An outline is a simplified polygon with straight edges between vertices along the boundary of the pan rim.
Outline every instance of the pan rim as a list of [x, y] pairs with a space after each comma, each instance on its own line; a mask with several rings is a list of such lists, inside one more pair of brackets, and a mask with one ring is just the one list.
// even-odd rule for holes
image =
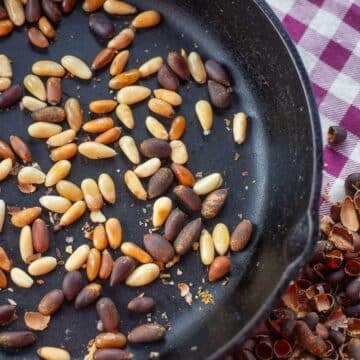
[[278, 35], [290, 58], [297, 73], [305, 98], [309, 115], [311, 129], [313, 152], [313, 163], [312, 180], [308, 206], [304, 215], [307, 219], [308, 225], [308, 234], [303, 252], [294, 260], [289, 263], [276, 286], [268, 298], [261, 307], [245, 326], [241, 328], [235, 336], [221, 347], [214, 353], [207, 358], [210, 360], [218, 359], [228, 353], [243, 342], [260, 323], [264, 320], [285, 290], [290, 282], [294, 277], [296, 273], [306, 262], [310, 257], [315, 246], [319, 229], [319, 204], [321, 192], [323, 160], [321, 128], [319, 113], [311, 86], [310, 80], [302, 60], [291, 38], [274, 12], [266, 2], [265, 0], [251, 0], [264, 15]]

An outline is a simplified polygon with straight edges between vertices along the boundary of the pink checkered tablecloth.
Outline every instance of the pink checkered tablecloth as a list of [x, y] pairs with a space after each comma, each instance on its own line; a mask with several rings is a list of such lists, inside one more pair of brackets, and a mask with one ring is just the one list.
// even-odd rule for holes
[[[326, 213], [329, 209], [331, 203], [342, 200], [344, 193], [344, 181], [347, 175], [353, 172], [360, 172], [360, 9], [360, 0], [266, 0], [280, 19], [295, 43], [309, 75], [319, 110], [324, 143], [324, 163], [321, 208], [321, 213]], [[326, 132], [330, 125], [341, 125], [349, 131], [346, 141], [342, 144], [331, 147], [326, 144]]]

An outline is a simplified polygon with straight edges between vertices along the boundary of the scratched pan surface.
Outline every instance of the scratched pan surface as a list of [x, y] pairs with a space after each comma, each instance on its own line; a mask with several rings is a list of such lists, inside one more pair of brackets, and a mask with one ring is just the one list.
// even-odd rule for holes
[[[180, 1], [133, 1], [138, 7], [155, 8], [163, 14], [164, 19], [160, 27], [139, 32], [130, 50], [129, 69], [137, 66], [152, 56], [165, 55], [171, 50], [198, 50], [204, 59], [213, 58], [225, 64], [233, 77], [234, 98], [232, 107], [225, 111], [216, 111], [213, 132], [208, 138], [203, 136], [194, 113], [195, 101], [208, 97], [206, 86], [200, 87], [193, 83], [180, 87], [184, 102], [177, 112], [187, 117], [188, 125], [184, 138], [190, 153], [189, 168], [195, 173], [200, 171], [204, 174], [216, 171], [224, 173], [225, 186], [230, 188], [230, 196], [224, 209], [216, 221], [205, 221], [205, 227], [211, 231], [216, 222], [223, 221], [232, 229], [238, 223], [240, 214], [252, 220], [256, 229], [251, 243], [244, 252], [231, 255], [233, 266], [227, 286], [203, 282], [208, 273], [195, 252], [190, 253], [170, 270], [172, 285], [166, 285], [159, 281], [145, 288], [131, 289], [121, 285], [112, 289], [103, 281], [103, 295], [111, 297], [118, 306], [121, 316], [121, 331], [126, 333], [135, 326], [147, 321], [145, 316], [129, 315], [125, 309], [128, 300], [143, 292], [155, 298], [157, 303], [152, 319], [170, 328], [164, 341], [154, 345], [129, 347], [137, 359], [146, 359], [151, 351], [160, 352], [163, 358], [179, 358], [198, 359], [210, 356], [218, 357], [243, 339], [279, 298], [281, 292], [308, 255], [317, 230], [317, 205], [319, 190], [321, 157], [318, 119], [308, 82], [301, 63], [290, 42], [267, 7], [261, 1]], [[25, 74], [29, 73], [33, 62], [40, 59], [59, 60], [65, 54], [77, 55], [90, 63], [102, 46], [88, 30], [88, 18], [79, 7], [70, 17], [64, 18], [58, 32], [56, 42], [46, 51], [39, 51], [28, 45], [25, 29], [16, 30], [10, 38], [0, 40], [0, 53], [5, 53], [13, 60], [14, 82], [21, 82]], [[143, 224], [150, 216], [149, 203], [136, 202], [129, 194], [122, 180], [123, 174], [131, 165], [121, 154], [110, 161], [87, 161], [79, 155], [74, 159], [70, 179], [79, 184], [84, 177], [96, 177], [102, 172], [109, 172], [116, 181], [119, 202], [114, 206], [105, 206], [105, 216], [118, 216], [123, 224], [125, 239], [142, 245], [142, 237], [147, 231]], [[53, 317], [47, 330], [38, 334], [37, 344], [20, 352], [0, 353], [0, 358], [31, 359], [36, 357], [35, 351], [40, 345], [63, 346], [70, 351], [74, 359], [83, 359], [88, 341], [96, 335], [97, 318], [94, 306], [76, 312], [71, 304], [66, 304]], [[9, 297], [17, 302], [19, 319], [10, 326], [11, 330], [24, 329], [23, 316], [25, 311], [35, 310], [39, 299], [49, 290], [60, 287], [65, 272], [61, 266], [52, 273], [42, 277], [44, 285], [35, 284], [31, 290], [21, 289], [10, 283], [14, 291], [0, 292], [0, 303], [6, 303]], [[17, 109], [0, 113], [0, 138], [7, 140], [10, 134], [20, 134], [30, 145], [36, 162], [46, 171], [51, 167], [45, 142], [29, 138], [26, 129], [31, 122], [30, 116]], [[63, 80], [64, 100], [69, 96], [78, 96], [85, 110], [90, 100], [112, 97], [106, 85], [109, 77], [106, 69], [98, 74], [99, 81], [84, 82], [70, 79]], [[40, 188], [34, 194], [24, 195], [17, 188], [13, 178], [1, 183], [1, 196], [8, 205], [34, 206], [46, 189]], [[73, 226], [51, 236], [50, 254], [56, 256], [56, 247], [61, 252], [59, 260], [66, 260], [66, 236], [74, 236], [73, 248], [87, 242], [81, 231], [85, 218]], [[224, 119], [230, 119], [237, 111], [245, 111], [251, 119], [247, 144], [238, 147], [233, 144], [231, 132], [225, 127]], [[18, 230], [14, 230], [7, 221], [0, 242], [10, 253], [15, 265], [24, 269], [18, 250]], [[148, 137], [143, 123], [148, 111], [145, 103], [134, 107], [136, 129], [132, 132], [138, 143]], [[193, 303], [190, 307], [180, 296], [177, 284], [181, 282], [192, 284]], [[200, 287], [214, 295], [214, 304], [205, 305], [195, 297]], [[127, 25], [129, 17], [114, 19], [117, 31]], [[142, 81], [146, 85], [156, 88], [156, 78]], [[44, 211], [42, 217], [49, 222], [48, 214]], [[240, 157], [236, 162], [233, 157], [237, 151]], [[176, 275], [179, 268], [183, 275]]]

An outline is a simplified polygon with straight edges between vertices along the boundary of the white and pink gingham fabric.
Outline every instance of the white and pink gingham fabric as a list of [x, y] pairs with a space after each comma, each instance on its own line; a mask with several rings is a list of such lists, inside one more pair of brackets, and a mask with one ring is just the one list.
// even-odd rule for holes
[[[344, 196], [344, 181], [347, 175], [354, 172], [360, 172], [360, 9], [360, 0], [267, 0], [269, 4], [277, 15], [295, 43], [309, 75], [319, 110], [324, 142], [324, 162], [322, 195], [320, 213], [327, 213], [331, 203], [342, 200]], [[341, 125], [349, 131], [346, 141], [342, 144], [330, 148], [326, 143], [326, 132], [330, 125]]]

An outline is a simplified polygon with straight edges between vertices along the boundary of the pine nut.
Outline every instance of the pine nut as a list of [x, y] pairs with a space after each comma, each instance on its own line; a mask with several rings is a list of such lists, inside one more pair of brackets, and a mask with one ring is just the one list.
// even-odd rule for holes
[[70, 271], [74, 271], [80, 269], [85, 262], [87, 261], [90, 251], [90, 249], [88, 245], [85, 244], [80, 246], [70, 255], [70, 257], [66, 260], [65, 265], [65, 269], [70, 272]]
[[153, 74], [157, 73], [163, 64], [163, 60], [162, 57], [158, 56], [150, 59], [142, 65], [141, 65], [139, 69], [140, 75], [142, 78], [147, 77]]
[[188, 160], [188, 155], [186, 145], [180, 140], [174, 140], [170, 142], [171, 152], [171, 153], [170, 157], [173, 162], [180, 165], [185, 164]]
[[56, 35], [56, 32], [54, 28], [47, 18], [44, 16], [42, 16], [39, 20], [38, 25], [41, 32], [50, 40], [51, 40], [55, 39]]
[[245, 113], [238, 113], [234, 115], [233, 124], [233, 132], [234, 142], [238, 144], [240, 144], [244, 143], [246, 139], [247, 125], [247, 117]]
[[138, 69], [131, 69], [117, 75], [111, 79], [110, 80], [108, 86], [112, 89], [116, 90], [120, 90], [120, 89], [133, 84], [137, 82], [140, 77], [140, 73]]
[[108, 241], [104, 225], [102, 224], [100, 224], [96, 226], [93, 232], [92, 241], [93, 239], [93, 244], [95, 248], [101, 251], [105, 249], [107, 247], [108, 243]]
[[201, 100], [196, 103], [195, 110], [199, 121], [203, 129], [203, 133], [204, 135], [208, 135], [210, 134], [213, 123], [213, 113], [212, 108], [209, 102], [205, 100]]
[[172, 117], [175, 113], [175, 111], [172, 106], [172, 105], [163, 100], [155, 98], [153, 98], [149, 100], [148, 105], [149, 109], [156, 114], [160, 115], [160, 116], [168, 118]]
[[83, 121], [83, 111], [78, 100], [75, 98], [69, 98], [65, 103], [64, 109], [66, 114], [66, 118], [70, 128], [77, 132], [81, 129]]
[[86, 209], [86, 203], [83, 201], [77, 201], [65, 212], [61, 218], [59, 223], [60, 227], [66, 226], [70, 225], [76, 221], [85, 213]]
[[28, 271], [30, 275], [35, 276], [39, 276], [47, 274], [55, 269], [57, 265], [57, 261], [56, 258], [49, 256], [45, 256], [35, 260], [28, 266]]
[[114, 126], [114, 123], [111, 117], [104, 117], [92, 120], [91, 120], [87, 122], [83, 125], [83, 130], [90, 133], [100, 133], [106, 131], [110, 129]]
[[124, 180], [126, 185], [131, 193], [136, 197], [141, 200], [146, 200], [147, 198], [147, 194], [144, 188], [136, 174], [133, 171], [129, 170], [125, 172], [124, 176]]
[[113, 143], [118, 140], [121, 135], [122, 131], [123, 130], [119, 127], [114, 127], [100, 134], [95, 138], [95, 142], [97, 142], [105, 145]]
[[171, 90], [163, 89], [155, 89], [154, 92], [155, 97], [164, 101], [174, 106], [178, 106], [182, 104], [182, 97], [176, 92]]
[[10, 59], [5, 55], [4, 54], [0, 54], [0, 77], [9, 78], [11, 78], [13, 75], [11, 63]]
[[92, 101], [89, 105], [89, 107], [90, 111], [96, 114], [103, 114], [111, 112], [114, 110], [117, 104], [117, 102], [113, 100], [109, 99], [104, 99], [106, 100], [100, 100]]
[[231, 267], [231, 262], [229, 258], [225, 256], [219, 256], [214, 259], [214, 260], [210, 266], [208, 274], [209, 278], [209, 281], [212, 282], [219, 280], [222, 278], [230, 271]]
[[15, 154], [12, 149], [6, 141], [0, 140], [0, 158], [7, 159], [5, 158], [10, 158], [13, 160], [15, 160]]
[[56, 185], [59, 181], [63, 179], [70, 173], [71, 167], [71, 163], [67, 160], [60, 160], [51, 167], [46, 175], [45, 184], [46, 187], [50, 187]]
[[122, 136], [119, 141], [119, 145], [121, 149], [127, 158], [134, 164], [139, 164], [140, 162], [140, 155], [138, 150], [134, 139], [130, 136]]
[[220, 212], [224, 205], [228, 195], [229, 189], [219, 189], [214, 191], [207, 195], [202, 204], [202, 206], [201, 213], [204, 218], [209, 219], [216, 217]]
[[132, 329], [128, 335], [128, 341], [131, 343], [149, 343], [158, 341], [162, 340], [165, 336], [166, 332], [166, 329], [162, 326], [156, 323], [148, 323], [136, 327], [136, 328]]
[[136, 13], [137, 9], [133, 6], [123, 1], [113, 0], [106, 0], [103, 6], [104, 10], [108, 13], [114, 15], [130, 15]]
[[31, 288], [33, 284], [34, 281], [33, 280], [25, 271], [19, 268], [15, 267], [11, 269], [10, 274], [11, 279], [14, 283], [16, 285], [19, 287], [26, 288]]
[[48, 103], [52, 105], [56, 105], [60, 103], [61, 102], [62, 94], [62, 83], [60, 78], [55, 77], [51, 77], [47, 79], [46, 86], [46, 94]]
[[51, 151], [50, 156], [51, 160], [55, 162], [63, 160], [67, 160], [72, 158], [77, 155], [78, 150], [78, 146], [74, 143], [69, 143], [71, 144], [66, 144], [56, 148]]
[[119, 220], [115, 218], [111, 218], [106, 221], [105, 225], [105, 229], [108, 240], [110, 247], [114, 250], [120, 247], [122, 240], [122, 228], [121, 224]]
[[179, 140], [183, 135], [185, 131], [186, 125], [186, 121], [184, 117], [182, 116], [176, 116], [172, 122], [169, 132], [169, 139], [172, 140]]
[[207, 77], [207, 76], [204, 64], [200, 56], [197, 52], [191, 52], [188, 57], [188, 61], [187, 61], [190, 72], [193, 78], [197, 83], [202, 84], [206, 83]]
[[49, 248], [50, 244], [50, 237], [48, 228], [45, 222], [45, 221], [40, 218], [38, 218], [33, 222], [32, 227], [32, 237], [33, 245], [34, 249], [36, 252], [41, 254], [46, 252]]
[[88, 141], [90, 142], [85, 142], [79, 145], [78, 150], [82, 155], [90, 159], [95, 159], [93, 160], [100, 159], [111, 158], [115, 156], [117, 154], [115, 150], [107, 146], [100, 143], [98, 143], [94, 141]]
[[116, 54], [116, 50], [108, 48], [104, 48], [96, 55], [91, 65], [91, 69], [94, 70], [98, 70], [102, 69], [106, 66], [112, 61]]
[[5, 220], [6, 212], [6, 205], [4, 200], [0, 199], [0, 233], [2, 232]]
[[66, 212], [71, 206], [72, 205], [70, 201], [64, 197], [52, 195], [45, 195], [39, 198], [39, 200], [40, 204], [47, 209], [53, 212], [62, 214]]
[[32, 223], [32, 222], [40, 216], [41, 212], [41, 208], [39, 207], [34, 207], [30, 208], [26, 208], [17, 212], [11, 216], [11, 223], [15, 226], [21, 228]]
[[21, 257], [24, 262], [24, 263], [28, 264], [32, 258], [34, 254], [34, 251], [32, 239], [32, 235], [31, 226], [27, 225], [21, 229], [19, 240], [19, 245], [20, 253]]
[[34, 27], [30, 27], [32, 28], [29, 28], [27, 33], [29, 42], [34, 46], [41, 49], [44, 49], [49, 47], [49, 42], [48, 40], [40, 30]]
[[193, 175], [190, 170], [183, 166], [182, 165], [173, 163], [171, 166], [171, 168], [179, 184], [192, 187], [195, 183], [195, 179]]
[[62, 56], [61, 62], [62, 66], [69, 72], [74, 76], [84, 80], [88, 80], [92, 78], [92, 73], [90, 69], [86, 63], [82, 60], [79, 58], [72, 55], [67, 55], [63, 57]]
[[15, 26], [20, 26], [24, 24], [25, 20], [25, 14], [23, 5], [20, 0], [4, 0], [4, 4], [7, 11], [9, 17]]
[[12, 266], [12, 262], [9, 258], [8, 255], [3, 247], [0, 246], [0, 269], [6, 271], [10, 271], [10, 270]]
[[105, 173], [103, 173], [99, 176], [98, 181], [98, 185], [100, 192], [105, 200], [110, 204], [114, 204], [116, 200], [116, 191], [114, 182], [112, 178], [109, 174]]
[[99, 271], [99, 277], [101, 280], [108, 279], [110, 276], [112, 272], [113, 266], [113, 260], [111, 255], [109, 251], [108, 250], [104, 250], [102, 253], [100, 270]]
[[46, 122], [40, 122], [40, 121], [29, 125], [28, 130], [29, 135], [35, 138], [42, 139], [48, 139], [48, 138], [61, 132], [62, 131], [62, 127], [60, 125]]
[[135, 168], [134, 173], [140, 178], [145, 178], [151, 176], [159, 170], [161, 166], [161, 162], [160, 159], [156, 158], [152, 158], [139, 165]]
[[225, 255], [227, 252], [229, 248], [230, 244], [230, 236], [229, 231], [226, 225], [222, 223], [219, 223], [214, 227], [212, 235], [215, 248], [216, 252], [220, 255]]
[[47, 105], [46, 103], [39, 100], [33, 97], [29, 96], [24, 96], [22, 99], [21, 103], [22, 107], [31, 112], [41, 109], [46, 107]]
[[193, 189], [194, 192], [199, 195], [205, 195], [217, 189], [222, 185], [223, 179], [220, 173], [213, 173], [199, 180], [194, 184]]
[[130, 28], [126, 28], [122, 30], [117, 35], [108, 42], [107, 46], [108, 48], [112, 48], [117, 50], [121, 50], [126, 48], [127, 47], [133, 42], [135, 35], [134, 31]]
[[89, 253], [86, 266], [86, 271], [88, 279], [90, 282], [95, 280], [97, 277], [100, 269], [101, 261], [101, 255], [98, 249], [94, 248], [92, 248]]
[[51, 136], [47, 141], [47, 145], [51, 146], [52, 147], [60, 147], [69, 143], [70, 143], [74, 140], [76, 136], [76, 132], [71, 129], [67, 129], [69, 130], [62, 131], [61, 133]]
[[97, 184], [96, 181], [90, 178], [89, 178], [82, 180], [81, 186], [81, 190], [82, 190], [85, 202], [90, 211], [97, 211], [101, 209], [103, 205], [103, 199]]
[[132, 22], [132, 26], [136, 28], [146, 28], [153, 27], [157, 25], [158, 25], [161, 20], [161, 18], [160, 14], [156, 11], [152, 10], [150, 10], [142, 12], [135, 17]]
[[85, 0], [82, 5], [83, 10], [88, 13], [94, 12], [102, 7], [105, 1], [106, 0]]
[[62, 65], [54, 61], [48, 60], [42, 60], [35, 62], [32, 66], [32, 70], [33, 74], [40, 76], [51, 77], [61, 77], [65, 76], [65, 70]]
[[205, 229], [203, 229], [201, 233], [199, 243], [200, 241], [200, 252], [201, 260], [204, 265], [210, 265], [213, 261], [215, 257], [215, 252], [213, 240], [209, 232]]
[[152, 257], [144, 250], [134, 243], [130, 242], [124, 242], [121, 246], [121, 251], [123, 254], [132, 258], [143, 264], [150, 263], [153, 261]]
[[9, 139], [10, 141], [11, 146], [15, 153], [24, 163], [28, 163], [32, 161], [32, 155], [30, 150], [28, 146], [23, 139], [16, 135], [11, 135]]
[[54, 106], [48, 106], [48, 107], [38, 110], [32, 113], [31, 116], [34, 121], [44, 122], [55, 123], [60, 123], [65, 120], [65, 116], [66, 116], [64, 109], [60, 107]]
[[4, 77], [0, 77], [0, 92], [2, 92], [8, 89], [11, 85], [11, 79], [9, 78]]
[[12, 32], [14, 28], [14, 24], [10, 20], [6, 19], [4, 20], [0, 20], [0, 38], [4, 37], [8, 35]]
[[126, 285], [131, 287], [135, 287], [144, 286], [149, 284], [158, 278], [160, 274], [160, 271], [159, 266], [153, 263], [147, 263], [149, 264], [145, 264], [141, 265], [132, 272], [126, 279]]
[[2, 181], [6, 179], [12, 170], [13, 162], [11, 158], [8, 158], [1, 161], [0, 162], [0, 181]]
[[123, 50], [116, 55], [111, 64], [110, 69], [110, 75], [114, 76], [121, 73], [124, 69], [127, 63], [129, 56], [129, 51], [127, 50]]
[[71, 360], [71, 358], [69, 352], [64, 349], [60, 348], [45, 346], [38, 349], [37, 350], [37, 355], [41, 358], [45, 360]]
[[21, 168], [18, 174], [18, 182], [21, 184], [44, 184], [46, 175], [40, 170], [34, 167], [28, 166], [29, 167], [25, 167]]
[[164, 224], [170, 213], [172, 209], [172, 202], [170, 198], [166, 197], [161, 197], [154, 202], [153, 209], [153, 213], [152, 217], [153, 225], [156, 228], [160, 227]]
[[116, 109], [116, 115], [121, 122], [129, 129], [133, 129], [135, 126], [135, 124], [132, 111], [130, 107], [126, 104], [122, 103], [124, 104], [119, 104]]
[[166, 140], [168, 140], [168, 133], [165, 127], [158, 120], [151, 116], [148, 116], [145, 121], [145, 124], [148, 131], [155, 137], [159, 139]]
[[104, 223], [106, 220], [106, 218], [103, 213], [99, 210], [97, 211], [91, 211], [90, 214], [90, 220], [94, 223]]
[[25, 87], [29, 93], [37, 98], [42, 101], [46, 101], [46, 90], [44, 85], [42, 81], [37, 75], [29, 74], [27, 75], [26, 75], [23, 81], [23, 83]]
[[83, 194], [80, 188], [75, 184], [69, 181], [65, 180], [60, 180], [62, 181], [57, 182], [56, 187], [57, 192], [63, 197], [73, 202], [79, 201], [83, 199]]
[[130, 86], [125, 87], [118, 91], [117, 95], [117, 99], [120, 104], [125, 104], [130, 105], [135, 104], [144, 100], [150, 96], [152, 91], [148, 88], [143, 86], [136, 85], [132, 85]]

